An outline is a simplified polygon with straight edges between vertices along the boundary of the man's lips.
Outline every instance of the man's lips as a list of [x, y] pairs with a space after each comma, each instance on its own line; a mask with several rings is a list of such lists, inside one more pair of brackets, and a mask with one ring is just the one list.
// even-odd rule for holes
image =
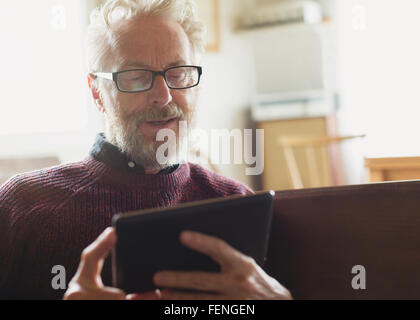
[[145, 121], [140, 124], [140, 128], [141, 127], [145, 130], [152, 130], [153, 132], [164, 129], [171, 128], [175, 129], [176, 124], [178, 120], [181, 120], [178, 118], [170, 118], [172, 119], [167, 119], [156, 121]]
[[157, 125], [159, 126], [166, 125], [176, 120], [178, 118], [170, 118], [172, 119], [168, 119], [156, 121], [148, 121], [145, 123], [152, 125]]

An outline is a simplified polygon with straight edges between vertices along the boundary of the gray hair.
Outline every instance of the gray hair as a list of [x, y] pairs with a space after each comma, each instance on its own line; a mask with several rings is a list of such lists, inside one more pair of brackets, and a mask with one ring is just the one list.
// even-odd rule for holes
[[87, 42], [87, 51], [88, 69], [90, 73], [101, 71], [105, 68], [105, 64], [114, 42], [114, 34], [115, 28], [122, 20], [128, 20], [142, 16], [159, 16], [167, 17], [174, 20], [180, 24], [186, 33], [189, 39], [195, 54], [198, 55], [204, 52], [205, 43], [204, 38], [205, 29], [203, 24], [198, 21], [196, 6], [193, 0], [107, 0], [102, 6], [95, 9], [90, 16], [90, 24], [88, 29]]

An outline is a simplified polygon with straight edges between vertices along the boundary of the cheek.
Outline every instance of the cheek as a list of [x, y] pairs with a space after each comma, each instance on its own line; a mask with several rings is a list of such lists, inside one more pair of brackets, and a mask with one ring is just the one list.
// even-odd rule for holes
[[104, 104], [104, 106], [106, 110], [113, 109], [117, 106], [118, 102], [118, 90], [116, 90], [110, 82], [106, 82], [101, 88], [101, 96], [103, 100]]
[[197, 101], [197, 92], [194, 87], [193, 89], [189, 89], [188, 91], [175, 91], [172, 96], [175, 103], [186, 113], [191, 112], [195, 109]]
[[136, 94], [122, 93], [118, 91], [115, 97], [115, 99], [116, 103], [119, 107], [124, 113], [129, 114], [137, 112], [147, 107], [147, 99], [144, 94], [138, 93]]

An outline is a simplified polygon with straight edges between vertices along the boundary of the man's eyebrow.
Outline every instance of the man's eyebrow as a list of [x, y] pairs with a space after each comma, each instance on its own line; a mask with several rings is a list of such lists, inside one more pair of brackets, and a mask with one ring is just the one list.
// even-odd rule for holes
[[171, 63], [165, 67], [168, 67], [166, 68], [171, 67], [183, 65], [186, 65], [186, 62], [182, 59], [178, 60], [175, 62]]
[[[136, 61], [125, 61], [122, 66], [122, 68], [131, 67], [131, 66], [136, 67], [144, 68], [149, 69], [153, 69], [148, 65], [144, 63]], [[168, 68], [176, 66], [184, 65], [186, 64], [185, 60], [181, 59], [167, 65], [165, 68]]]
[[147, 68], [151, 68], [148, 65], [140, 62], [132, 61], [124, 61], [124, 62], [121, 66], [121, 68], [125, 68], [131, 66], [136, 67]]

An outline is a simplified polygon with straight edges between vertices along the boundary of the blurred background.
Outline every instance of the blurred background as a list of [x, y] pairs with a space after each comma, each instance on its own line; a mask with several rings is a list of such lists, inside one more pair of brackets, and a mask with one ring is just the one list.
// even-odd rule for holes
[[[420, 179], [420, 98], [419, 94], [420, 60], [419, 20], [420, 0], [197, 0], [199, 12], [208, 29], [208, 49], [202, 60], [205, 74], [202, 84], [197, 126], [209, 132], [213, 129], [264, 129], [264, 148], [254, 148], [254, 156], [264, 161], [264, 173], [254, 176], [245, 174], [249, 164], [220, 164], [214, 159], [214, 168], [222, 174], [241, 181], [256, 189], [283, 189], [352, 184], [394, 180]], [[86, 156], [96, 134], [104, 130], [103, 121], [90, 100], [87, 84], [84, 41], [90, 11], [103, 1], [93, 0], [0, 0], [0, 35], [2, 42], [0, 53], [0, 184], [14, 174], [62, 163], [80, 160]]]

